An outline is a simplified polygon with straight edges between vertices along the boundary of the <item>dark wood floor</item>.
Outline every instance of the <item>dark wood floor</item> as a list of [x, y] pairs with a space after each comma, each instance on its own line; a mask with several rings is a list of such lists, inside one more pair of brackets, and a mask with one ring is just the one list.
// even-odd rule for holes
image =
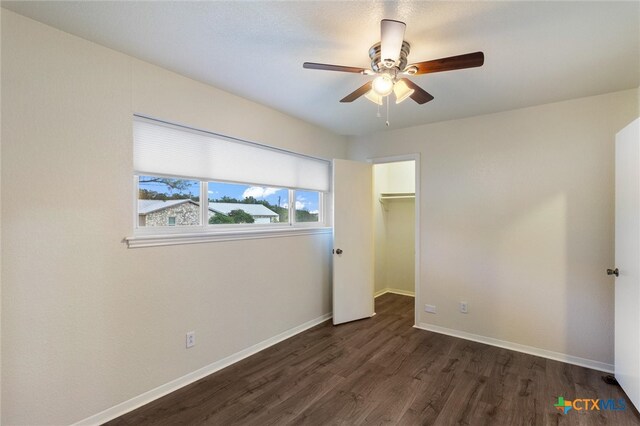
[[[413, 298], [387, 294], [376, 299], [376, 317], [334, 327], [328, 322], [311, 329], [112, 421], [109, 425], [196, 425], [200, 424], [223, 425], [328, 425], [387, 424], [418, 425], [640, 425], [640, 417], [619, 387], [608, 385], [601, 380], [601, 372], [413, 328]], [[564, 416], [553, 407], [559, 395], [570, 401], [578, 398], [626, 400], [626, 410], [570, 411]]]

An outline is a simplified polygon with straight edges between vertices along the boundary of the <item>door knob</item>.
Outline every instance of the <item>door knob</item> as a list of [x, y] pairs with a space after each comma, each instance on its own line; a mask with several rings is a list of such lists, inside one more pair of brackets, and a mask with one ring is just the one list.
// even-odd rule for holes
[[618, 268], [614, 268], [616, 269], [607, 269], [607, 275], [615, 275], [617, 277], [619, 276], [619, 272]]
[[343, 250], [341, 249], [336, 249], [335, 253], [339, 255], [343, 253]]

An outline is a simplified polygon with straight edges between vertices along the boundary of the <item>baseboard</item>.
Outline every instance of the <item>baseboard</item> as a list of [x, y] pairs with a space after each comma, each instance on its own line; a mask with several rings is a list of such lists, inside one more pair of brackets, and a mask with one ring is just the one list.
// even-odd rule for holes
[[415, 297], [415, 293], [413, 292], [399, 289], [389, 288], [385, 288], [383, 289], [378, 291], [374, 293], [374, 298], [376, 298], [383, 295], [383, 294], [390, 293], [406, 296]]
[[420, 323], [414, 326], [416, 328], [460, 338], [490, 345], [545, 358], [563, 362], [588, 368], [609, 373], [614, 373], [614, 366], [610, 364], [547, 350], [484, 336], [424, 323]]
[[108, 409], [84, 419], [73, 425], [99, 425], [118, 417], [196, 381], [254, 354], [317, 325], [331, 318], [332, 314], [328, 313], [263, 341], [229, 356], [167, 383]]

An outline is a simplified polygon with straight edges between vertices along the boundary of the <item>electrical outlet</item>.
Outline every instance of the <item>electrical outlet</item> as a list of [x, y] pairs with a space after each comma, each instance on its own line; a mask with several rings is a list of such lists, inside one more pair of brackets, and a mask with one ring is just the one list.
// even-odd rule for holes
[[468, 313], [468, 303], [464, 301], [461, 301], [459, 305], [459, 309], [461, 313]]
[[194, 346], [195, 344], [195, 331], [191, 331], [186, 333], [186, 348], [190, 348]]
[[425, 312], [431, 313], [435, 314], [436, 312], [436, 307], [435, 305], [431, 305], [425, 304], [424, 311], [425, 309]]

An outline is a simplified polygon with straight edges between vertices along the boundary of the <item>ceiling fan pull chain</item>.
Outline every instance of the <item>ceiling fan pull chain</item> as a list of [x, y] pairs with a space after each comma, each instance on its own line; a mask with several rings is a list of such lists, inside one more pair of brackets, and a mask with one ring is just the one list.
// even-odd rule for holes
[[390, 124], [389, 121], [389, 100], [390, 96], [385, 96], [386, 100], [387, 118], [385, 123], [388, 128]]

